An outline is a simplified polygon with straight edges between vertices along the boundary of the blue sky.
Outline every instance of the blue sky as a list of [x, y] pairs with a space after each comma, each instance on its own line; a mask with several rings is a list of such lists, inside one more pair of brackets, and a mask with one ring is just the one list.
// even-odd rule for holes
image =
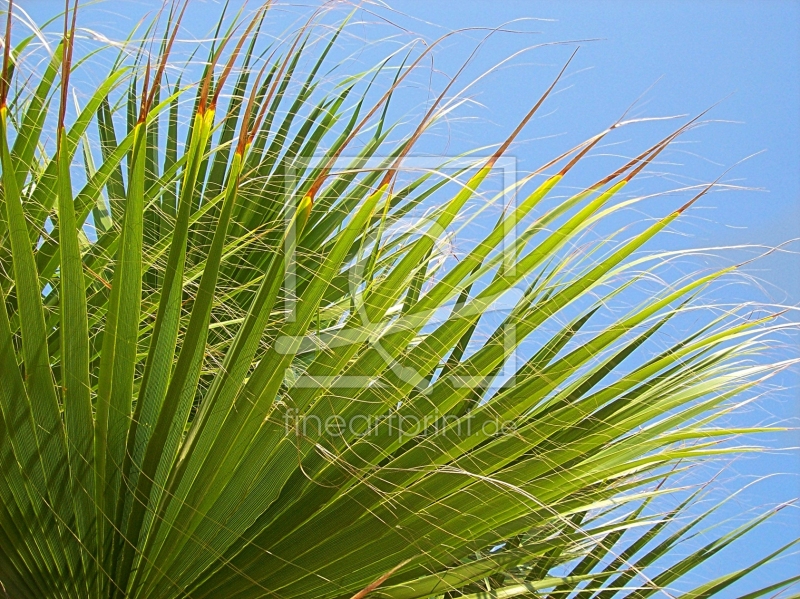
[[[769, 248], [800, 236], [800, 2], [778, 1], [604, 1], [543, 2], [519, 0], [391, 0], [392, 11], [374, 6], [361, 13], [353, 34], [372, 39], [400, 31], [391, 25], [378, 25], [379, 15], [430, 40], [452, 29], [497, 27], [505, 23], [517, 33], [497, 33], [485, 44], [463, 77], [466, 83], [516, 51], [535, 44], [575, 40], [581, 42], [531, 49], [477, 85], [464, 112], [473, 119], [457, 122], [429, 146], [430, 151], [454, 151], [479, 144], [500, 141], [517, 123], [577, 45], [581, 47], [557, 93], [511, 149], [523, 171], [533, 169], [546, 159], [605, 128], [640, 97], [630, 116], [695, 115], [720, 101], [708, 116], [716, 121], [687, 135], [655, 170], [649, 185], [662, 189], [710, 181], [736, 163], [756, 153], [725, 176], [725, 182], [753, 189], [709, 194], [692, 211], [664, 247], [761, 245]], [[739, 482], [776, 472], [786, 473], [755, 486], [736, 505], [742, 509], [770, 505], [800, 495], [800, 458], [795, 451], [761, 455], [734, 465]], [[731, 287], [719, 298], [724, 301], [761, 300], [792, 307], [800, 304], [800, 261], [796, 253], [778, 252], [749, 266], [748, 272], [759, 279], [764, 289]], [[759, 539], [709, 565], [705, 575], [731, 563], [743, 563], [785, 540], [800, 536], [796, 510], [785, 510]], [[82, 25], [123, 31], [157, 4], [150, 1], [111, 1], [87, 10]], [[800, 404], [798, 376], [790, 371], [776, 381], [787, 389], [770, 396], [763, 411], [750, 413], [756, 421], [797, 418]], [[453, 74], [485, 31], [472, 30], [447, 41], [435, 54], [435, 68]], [[627, 155], [655, 140], [676, 123], [655, 123], [627, 128], [605, 152]], [[189, 29], [199, 37], [213, 29], [218, 2], [195, 0], [189, 15]], [[21, 0], [20, 4], [37, 20], [52, 13], [57, 1]], [[800, 560], [795, 556], [764, 572], [764, 580], [777, 573], [800, 572]], [[797, 432], [766, 440], [772, 448], [783, 448], [800, 445]], [[355, 60], [370, 65], [376, 57], [367, 46]], [[764, 250], [731, 250], [730, 256], [753, 257]], [[305, 11], [286, 7], [283, 20]], [[786, 245], [785, 250], [800, 251], [800, 243]], [[598, 157], [598, 171], [609, 164]], [[376, 34], [365, 31], [368, 23], [374, 25]], [[431, 80], [441, 88], [443, 76]], [[659, 214], [657, 203], [648, 214]], [[736, 597], [744, 586], [729, 594]]]

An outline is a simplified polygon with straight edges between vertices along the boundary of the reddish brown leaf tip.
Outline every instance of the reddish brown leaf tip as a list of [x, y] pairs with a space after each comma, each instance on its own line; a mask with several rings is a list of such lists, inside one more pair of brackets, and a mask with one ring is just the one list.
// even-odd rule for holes
[[351, 597], [351, 599], [363, 599], [370, 593], [376, 589], [393, 574], [402, 567], [407, 564], [411, 560], [405, 560], [393, 568], [371, 583], [366, 587]]
[[714, 186], [716, 182], [706, 186], [703, 190], [690, 200], [678, 209], [676, 210], [676, 214], [680, 215], [691, 206], [704, 195]]
[[489, 167], [493, 166], [498, 159], [502, 156], [517, 136], [538, 110], [553, 90], [562, 77], [580, 48], [576, 48], [559, 73], [544, 93], [521, 121], [512, 133], [503, 143], [489, 160], [486, 166]]
[[0, 75], [0, 108], [5, 108], [7, 104], [7, 100], [10, 87], [10, 83], [9, 79], [10, 73], [11, 30], [12, 26], [12, 22], [13, 0], [8, 0], [6, 28], [4, 45], [4, 49], [2, 71]]

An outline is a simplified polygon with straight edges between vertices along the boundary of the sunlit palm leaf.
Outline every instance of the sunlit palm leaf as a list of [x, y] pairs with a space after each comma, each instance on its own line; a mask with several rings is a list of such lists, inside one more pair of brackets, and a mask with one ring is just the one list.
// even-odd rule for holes
[[[682, 314], [698, 309], [703, 291], [735, 273], [736, 267], [697, 274], [662, 285], [624, 315], [605, 310], [658, 272], [667, 255], [639, 256], [640, 251], [714, 186], [705, 186], [642, 230], [589, 242], [591, 228], [616, 219], [638, 198], [622, 198], [626, 185], [701, 117], [695, 118], [591, 186], [573, 183], [585, 157], [623, 121], [560, 155], [471, 213], [499, 159], [556, 87], [569, 62], [490, 157], [442, 159], [428, 172], [405, 172], [404, 161], [424, 134], [458, 104], [448, 104], [451, 82], [410, 130], [389, 120], [388, 102], [439, 42], [333, 84], [321, 74], [351, 17], [317, 37], [322, 8], [286, 41], [263, 47], [271, 8], [222, 20], [196, 86], [172, 74], [174, 45], [187, 4], [172, 3], [135, 44], [132, 36], [83, 105], [69, 102], [71, 73], [92, 66], [102, 50], [74, 60], [76, 8], [65, 7], [63, 41], [43, 65], [36, 87], [12, 86], [32, 37], [12, 48], [9, 17], [0, 94], [0, 161], [2, 165], [0, 359], [0, 581], [9, 597], [247, 597], [386, 598], [572, 596], [578, 599], [645, 598], [670, 585], [773, 515], [766, 513], [679, 559], [673, 551], [713, 510], [679, 523], [702, 496], [698, 490], [664, 513], [650, 510], [664, 495], [688, 491], [673, 484], [691, 463], [742, 450], [735, 438], [769, 429], [712, 427], [748, 390], [791, 363], [759, 359], [767, 338], [786, 327], [772, 313], [744, 319], [744, 309], [704, 320], [678, 339], [662, 335]], [[520, 195], [455, 263], [441, 245], [454, 228], [470, 228], [509, 192]], [[692, 598], [713, 596], [790, 549], [792, 543], [742, 569], [733, 570], [684, 594]], [[748, 597], [778, 592], [797, 577], [770, 584]], [[503, 318], [492, 320], [494, 304], [514, 298]]]

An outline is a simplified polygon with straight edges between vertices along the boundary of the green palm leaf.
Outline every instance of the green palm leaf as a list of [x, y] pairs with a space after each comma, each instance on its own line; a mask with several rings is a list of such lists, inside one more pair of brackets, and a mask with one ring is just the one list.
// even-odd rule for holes
[[[459, 105], [448, 96], [456, 77], [412, 125], [392, 121], [389, 104], [445, 37], [420, 51], [406, 47], [359, 74], [326, 73], [353, 15], [326, 29], [322, 8], [284, 42], [265, 43], [272, 7], [223, 19], [196, 83], [189, 85], [200, 46], [179, 66], [174, 50], [187, 4], [175, 2], [135, 40], [73, 58], [77, 9], [66, 4], [62, 42], [40, 68], [35, 87], [12, 86], [37, 50], [29, 37], [13, 47], [9, 15], [0, 93], [0, 290], [0, 583], [9, 597], [175, 598], [179, 597], [450, 598], [650, 596], [675, 584], [745, 534], [757, 534], [772, 510], [680, 557], [675, 551], [716, 508], [696, 515], [703, 493], [676, 482], [693, 464], [756, 449], [737, 440], [775, 428], [719, 426], [720, 419], [762, 382], [796, 361], [771, 362], [761, 356], [770, 339], [793, 325], [770, 313], [744, 318], [747, 309], [703, 310], [703, 293], [737, 274], [734, 266], [665, 282], [659, 278], [668, 254], [641, 254], [716, 184], [707, 185], [639, 231], [623, 229], [599, 242], [589, 234], [597, 226], [620, 221], [634, 202], [626, 186], [702, 116], [693, 119], [592, 185], [579, 183], [585, 157], [626, 122], [617, 122], [485, 201], [497, 162], [560, 83], [568, 62], [512, 133], [490, 153], [437, 159], [425, 173], [404, 168], [419, 140]], [[790, 550], [793, 543], [683, 593], [692, 598], [715, 596]], [[441, 243], [454, 232], [468, 232], [511, 192], [519, 195], [454, 263]], [[68, 102], [72, 72], [97, 66], [110, 50], [112, 67], [81, 106]], [[620, 316], [634, 290], [658, 278], [662, 285]], [[690, 312], [706, 315], [678, 338], [665, 334]], [[790, 576], [767, 583], [750, 598], [777, 592], [797, 582]], [[677, 508], [657, 511], [670, 495], [682, 496]], [[498, 318], [493, 307], [501, 300], [509, 308]]]

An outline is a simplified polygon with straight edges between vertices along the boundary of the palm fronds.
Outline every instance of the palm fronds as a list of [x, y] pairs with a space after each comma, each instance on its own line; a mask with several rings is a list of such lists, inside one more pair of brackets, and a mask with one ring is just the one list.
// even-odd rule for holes
[[[390, 121], [387, 104], [437, 44], [332, 84], [320, 74], [347, 23], [318, 31], [322, 9], [286, 41], [264, 46], [270, 6], [221, 24], [198, 82], [177, 73], [173, 53], [187, 4], [167, 6], [139, 44], [129, 40], [83, 106], [71, 106], [69, 79], [113, 47], [75, 58], [77, 4], [65, 8], [62, 40], [41, 72], [23, 73], [30, 37], [15, 45], [9, 6], [0, 92], [0, 161], [2, 165], [0, 360], [0, 580], [8, 597], [140, 597], [489, 598], [535, 596], [584, 599], [645, 598], [667, 587], [770, 517], [771, 511], [679, 558], [672, 552], [712, 512], [696, 515], [697, 491], [667, 512], [653, 509], [662, 496], [689, 492], [674, 483], [694, 463], [750, 449], [737, 444], [741, 435], [769, 430], [714, 426], [749, 390], [789, 364], [759, 357], [773, 334], [787, 327], [775, 314], [749, 315], [745, 306], [715, 316], [701, 304], [703, 291], [736, 274], [736, 266], [697, 273], [651, 288], [668, 257], [640, 252], [715, 185], [705, 186], [645, 227], [590, 240], [593, 227], [625, 217], [633, 199], [621, 191], [702, 116], [688, 122], [591, 186], [579, 181], [584, 158], [625, 122], [621, 121], [560, 155], [470, 213], [505, 152], [549, 97], [570, 63], [547, 86], [514, 131], [489, 154], [444, 159], [422, 173], [404, 168], [419, 139], [454, 108], [447, 87], [409, 131]], [[483, 220], [509, 193], [518, 196], [455, 262], [442, 242], [455, 229]], [[741, 570], [727, 572], [683, 596], [710, 597], [791, 548], [791, 544]], [[705, 315], [677, 339], [662, 333], [688, 313]], [[620, 316], [631, 290], [647, 283], [648, 295]], [[796, 582], [795, 575], [748, 596], [768, 595]], [[38, 85], [16, 84], [35, 74]]]

